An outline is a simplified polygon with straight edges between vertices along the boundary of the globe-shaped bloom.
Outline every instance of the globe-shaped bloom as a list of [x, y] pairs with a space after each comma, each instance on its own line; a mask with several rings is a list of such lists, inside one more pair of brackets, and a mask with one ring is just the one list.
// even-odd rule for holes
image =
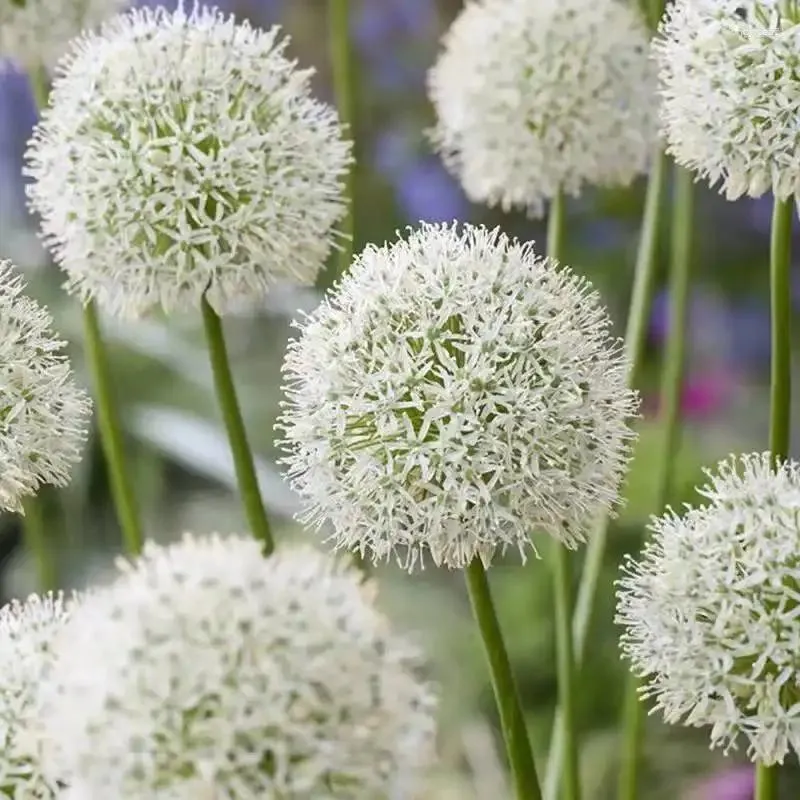
[[94, 299], [113, 315], [140, 316], [159, 306], [168, 311], [198, 307], [204, 292], [218, 312], [259, 305], [270, 288], [280, 282], [313, 283], [334, 241], [333, 226], [345, 211], [341, 185], [352, 158], [335, 110], [310, 95], [311, 70], [300, 70], [284, 56], [286, 40], [279, 41], [277, 27], [267, 33], [203, 7], [186, 13], [181, 6], [174, 12], [145, 9], [119, 16], [75, 43], [60, 64], [50, 101], [29, 145], [27, 173], [34, 179], [28, 190], [32, 208], [41, 214], [45, 241], [68, 276], [67, 288], [85, 299]]
[[53, 661], [52, 651], [54, 642], [70, 614], [72, 602], [67, 602], [60, 596], [47, 595], [43, 597], [32, 596], [23, 603], [15, 601], [0, 609], [0, 798], [35, 800], [49, 800], [58, 796], [57, 784], [43, 775], [42, 764], [46, 749], [42, 739], [38, 718], [36, 697], [41, 681], [46, 680]]
[[784, 0], [676, 0], [667, 13], [654, 47], [659, 70], [662, 97], [661, 114], [668, 150], [678, 163], [696, 171], [713, 185], [718, 183], [730, 201], [746, 194], [756, 197], [772, 190], [779, 199], [800, 195], [800, 149], [797, 142], [796, 121], [800, 111], [800, 97], [797, 92], [797, 64], [800, 57], [800, 6]]
[[429, 76], [429, 92], [438, 117], [432, 138], [447, 167], [458, 177], [469, 199], [494, 206], [526, 208], [532, 216], [542, 215], [545, 202], [561, 192], [577, 196], [585, 185], [624, 186], [646, 170], [657, 138], [655, 71], [649, 59], [649, 32], [632, 3], [621, 0], [473, 0], [467, 4], [443, 39], [443, 51]]
[[3, 73], [3, 60], [13, 61], [27, 70], [52, 69], [67, 49], [69, 42], [85, 30], [95, 27], [128, 5], [128, 0], [4, 0], [0, 5], [0, 73]]
[[495, 551], [511, 546], [524, 554], [534, 530], [546, 531], [572, 548], [584, 539], [594, 517], [614, 504], [633, 435], [627, 421], [637, 408], [637, 395], [626, 388], [626, 364], [617, 341], [609, 337], [610, 318], [587, 283], [495, 230], [469, 226], [424, 225], [405, 239], [383, 247], [367, 246], [332, 296], [301, 323], [301, 336], [291, 343], [283, 366], [288, 400], [280, 420], [289, 478], [306, 503], [306, 520], [316, 525], [330, 519], [337, 546], [372, 552], [376, 559], [402, 554], [410, 570], [429, 553], [435, 563], [460, 568], [479, 555], [488, 566]]
[[20, 277], [14, 274], [8, 262], [0, 261], [0, 510], [19, 511], [23, 497], [34, 494], [42, 484], [63, 486], [68, 483], [72, 466], [80, 459], [91, 405], [88, 397], [75, 383], [69, 362], [61, 352], [65, 342], [57, 340], [51, 331], [52, 319], [48, 312], [23, 294], [24, 284]]
[[139, 562], [128, 566], [115, 582], [87, 598], [60, 638], [52, 677], [39, 696], [39, 711], [56, 753], [45, 766], [68, 782], [79, 781], [78, 797], [136, 800], [249, 800], [369, 798], [390, 797], [393, 784], [422, 770], [434, 750], [434, 701], [429, 687], [418, 674], [420, 651], [393, 633], [375, 607], [373, 585], [363, 583], [360, 571], [307, 548], [283, 551], [265, 559], [252, 537], [188, 538], [167, 548], [149, 544]]
[[798, 526], [800, 518], [800, 464], [791, 461], [775, 469], [768, 453], [730, 457], [718, 465], [716, 474], [708, 473], [711, 482], [699, 491], [709, 502], [680, 516], [671, 511], [651, 523], [652, 538], [638, 561], [628, 560], [618, 585], [618, 622], [625, 627], [621, 647], [637, 675], [646, 678], [642, 696], [652, 697], [668, 722], [710, 727], [711, 745], [732, 747], [741, 736], [748, 742], [750, 755], [765, 765], [783, 761], [788, 752], [800, 753], [800, 551], [798, 547]]

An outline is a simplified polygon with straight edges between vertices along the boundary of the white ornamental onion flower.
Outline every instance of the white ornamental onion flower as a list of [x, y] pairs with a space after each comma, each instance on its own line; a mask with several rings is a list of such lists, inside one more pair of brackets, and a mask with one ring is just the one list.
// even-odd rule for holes
[[443, 52], [429, 75], [429, 91], [438, 119], [432, 138], [449, 170], [457, 176], [470, 200], [508, 209], [522, 206], [534, 217], [543, 214], [545, 202], [561, 192], [577, 196], [586, 185], [625, 186], [646, 170], [657, 139], [655, 70], [649, 60], [649, 33], [633, 3], [626, 0], [470, 0], [443, 38]]
[[637, 395], [626, 388], [626, 363], [617, 340], [609, 337], [610, 318], [587, 282], [496, 231], [470, 226], [423, 225], [406, 239], [381, 247], [368, 245], [334, 293], [300, 324], [301, 336], [290, 344], [284, 367], [287, 399], [280, 423], [289, 477], [306, 504], [305, 520], [317, 526], [330, 519], [337, 547], [372, 551], [376, 560], [402, 554], [409, 570], [422, 563], [427, 551], [436, 564], [461, 569], [479, 555], [488, 566], [495, 551], [513, 547], [524, 555], [534, 531], [545, 531], [571, 548], [584, 540], [593, 520], [615, 502], [633, 434], [627, 420], [637, 409]]
[[646, 679], [642, 696], [653, 698], [667, 722], [710, 727], [711, 746], [733, 747], [740, 736], [747, 740], [751, 757], [767, 765], [783, 761], [788, 752], [800, 753], [800, 552], [797, 541], [800, 524], [800, 464], [791, 461], [774, 470], [768, 453], [730, 457], [719, 464], [715, 475], [709, 472], [710, 483], [699, 491], [709, 502], [678, 517], [672, 510], [651, 523], [652, 536], [639, 561], [628, 560], [618, 585], [618, 622], [625, 627], [621, 647], [636, 674]]
[[42, 597], [32, 596], [23, 603], [14, 601], [0, 609], [0, 798], [32, 800], [49, 800], [58, 796], [57, 783], [45, 777], [42, 770], [42, 761], [46, 751], [38, 721], [36, 696], [41, 682], [47, 680], [52, 664], [52, 645], [71, 611], [71, 602], [67, 602], [59, 595], [47, 595]]
[[139, 10], [120, 16], [75, 43], [59, 66], [51, 98], [29, 146], [27, 174], [34, 179], [28, 190], [32, 208], [41, 214], [45, 241], [68, 276], [67, 288], [85, 300], [94, 299], [112, 315], [138, 317], [160, 306], [167, 311], [198, 308], [204, 292], [217, 311], [258, 306], [276, 282], [313, 283], [335, 239], [332, 227], [345, 212], [341, 183], [351, 161], [351, 145], [345, 138], [335, 110], [310, 96], [311, 70], [300, 70], [284, 56], [287, 40], [279, 40], [277, 27], [267, 33], [203, 7], [186, 13], [181, 6], [176, 12]]
[[800, 98], [797, 91], [797, 64], [800, 57], [800, 6], [793, 0], [676, 0], [667, 13], [654, 47], [660, 78], [662, 99], [661, 114], [669, 151], [678, 163], [699, 173], [712, 185], [719, 183], [729, 201], [746, 194], [757, 198], [771, 189], [781, 201], [800, 194], [800, 150], [797, 143], [796, 122], [800, 109]]
[[95, 27], [128, 5], [128, 0], [1, 0], [0, 5], [0, 74], [4, 71], [4, 61], [12, 61], [30, 72], [41, 68], [51, 70], [66, 50], [70, 41], [87, 29]]
[[60, 352], [65, 343], [56, 339], [52, 332], [52, 319], [48, 312], [23, 294], [24, 284], [20, 277], [14, 274], [9, 263], [0, 260], [0, 510], [19, 511], [24, 497], [34, 494], [44, 483], [63, 487], [68, 483], [72, 466], [80, 459], [87, 429], [90, 402], [85, 392], [76, 386], [68, 359]]
[[49, 767], [70, 784], [75, 778], [81, 800], [198, 800], [361, 799], [391, 796], [390, 787], [424, 769], [434, 750], [434, 700], [429, 687], [418, 675], [420, 651], [392, 633], [374, 606], [374, 586], [364, 583], [360, 571], [309, 548], [282, 551], [266, 559], [253, 537], [187, 538], [167, 548], [148, 543], [139, 562], [126, 567], [116, 582], [87, 598], [59, 639], [52, 680], [44, 686], [38, 702], [45, 730], [57, 747]]

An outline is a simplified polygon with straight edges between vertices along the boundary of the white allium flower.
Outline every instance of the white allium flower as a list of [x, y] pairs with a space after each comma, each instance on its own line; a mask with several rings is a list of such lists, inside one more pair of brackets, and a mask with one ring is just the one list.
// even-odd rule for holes
[[625, 186], [647, 169], [656, 141], [656, 75], [649, 59], [649, 31], [632, 3], [625, 0], [470, 0], [443, 39], [443, 52], [429, 75], [429, 91], [439, 119], [432, 137], [448, 168], [457, 176], [470, 200], [504, 208], [523, 207], [534, 217], [543, 214], [545, 202], [561, 191], [577, 196], [585, 185]]
[[288, 40], [279, 41], [277, 27], [267, 33], [203, 7], [186, 13], [180, 6], [176, 12], [139, 10], [118, 17], [75, 43], [59, 66], [49, 106], [35, 132], [28, 153], [31, 206], [42, 215], [45, 240], [69, 278], [67, 288], [85, 299], [93, 298], [113, 315], [140, 316], [159, 306], [168, 311], [198, 307], [205, 291], [218, 312], [259, 304], [274, 284], [289, 281], [312, 285], [334, 241], [333, 226], [346, 210], [341, 185], [351, 160], [351, 143], [346, 141], [335, 110], [310, 95], [311, 70], [300, 70], [283, 55]]
[[66, 50], [70, 41], [84, 31], [95, 27], [128, 5], [128, 0], [1, 0], [0, 5], [0, 74], [4, 71], [4, 60], [13, 61], [27, 70], [35, 70], [39, 68], [52, 69]]
[[800, 111], [800, 96], [797, 91], [797, 64], [800, 57], [800, 8], [795, 0], [676, 0], [668, 12], [653, 49], [659, 66], [662, 98], [661, 115], [669, 152], [677, 162], [697, 172], [713, 185], [719, 183], [730, 201], [746, 194], [757, 197], [771, 189], [780, 200], [800, 195], [800, 149], [797, 142], [796, 121]]
[[362, 583], [360, 571], [309, 548], [281, 551], [266, 559], [252, 537], [187, 538], [167, 548], [149, 543], [137, 564], [127, 566], [116, 582], [87, 599], [60, 639], [53, 677], [40, 696], [40, 710], [46, 731], [59, 747], [50, 767], [70, 783], [73, 775], [81, 780], [81, 797], [93, 800], [262, 800], [390, 797], [389, 787], [398, 779], [423, 770], [434, 751], [435, 703], [429, 686], [419, 677], [420, 651], [392, 633], [374, 606], [374, 586]]
[[36, 696], [41, 682], [48, 679], [53, 659], [53, 644], [71, 612], [71, 604], [58, 595], [33, 596], [23, 603], [14, 601], [0, 609], [0, 798], [12, 798], [16, 800], [48, 800], [57, 796], [57, 784], [43, 775], [42, 760], [46, 752], [38, 720]]
[[800, 753], [800, 548], [800, 464], [791, 461], [774, 470], [768, 453], [731, 457], [719, 463], [716, 474], [707, 472], [711, 482], [698, 492], [709, 502], [678, 517], [672, 510], [651, 523], [653, 535], [639, 561], [628, 560], [618, 585], [618, 622], [625, 627], [621, 647], [637, 675], [648, 679], [642, 691], [644, 697], [652, 697], [668, 722], [710, 727], [711, 745], [733, 747], [740, 735], [748, 741], [750, 756], [766, 764], [781, 763], [788, 752]]
[[372, 551], [376, 560], [402, 554], [410, 570], [429, 552], [434, 562], [460, 569], [479, 555], [488, 566], [495, 551], [515, 547], [524, 555], [533, 532], [541, 529], [573, 548], [583, 540], [594, 518], [614, 504], [633, 434], [626, 421], [637, 409], [637, 395], [626, 388], [626, 362], [617, 341], [609, 337], [610, 318], [587, 282], [537, 256], [530, 245], [522, 245], [498, 232], [472, 226], [425, 225], [392, 245], [367, 247], [331, 296], [300, 324], [301, 336], [290, 344], [284, 365], [287, 399], [281, 421], [289, 478], [306, 503], [306, 521], [319, 525], [330, 519], [337, 547]]
[[52, 332], [52, 319], [48, 311], [23, 294], [24, 284], [21, 278], [14, 274], [8, 262], [0, 260], [0, 510], [19, 511], [23, 497], [34, 494], [43, 483], [64, 486], [69, 480], [71, 467], [79, 460], [87, 430], [90, 402], [85, 392], [76, 386], [69, 362], [61, 352], [65, 343], [56, 339]]

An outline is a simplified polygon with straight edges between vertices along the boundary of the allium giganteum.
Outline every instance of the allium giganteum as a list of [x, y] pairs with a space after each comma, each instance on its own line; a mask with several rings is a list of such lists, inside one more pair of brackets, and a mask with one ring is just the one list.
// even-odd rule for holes
[[307, 548], [289, 549], [264, 558], [259, 543], [249, 537], [188, 537], [168, 547], [148, 544], [141, 560], [128, 566], [112, 585], [88, 597], [75, 612], [56, 648], [52, 678], [44, 683], [37, 702], [45, 733], [57, 745], [44, 765], [47, 772], [81, 788], [81, 797], [162, 800], [301, 798], [348, 800], [391, 797], [400, 784], [411, 792], [435, 753], [435, 697], [418, 671], [424, 666], [418, 648], [394, 634], [374, 605], [374, 589], [355, 568]]
[[283, 54], [288, 41], [278, 39], [278, 28], [265, 32], [203, 7], [184, 12], [182, 4], [176, 12], [143, 10], [121, 15], [73, 43], [58, 67], [50, 102], [35, 132], [28, 153], [31, 207], [41, 215], [45, 240], [68, 277], [68, 289], [119, 316], [138, 316], [160, 307], [167, 311], [198, 307], [204, 294], [219, 314], [233, 307], [258, 305], [274, 284], [287, 281], [312, 285], [335, 239], [333, 227], [345, 211], [341, 185], [352, 156], [335, 111], [310, 95], [311, 70], [301, 70]]
[[652, 539], [638, 560], [628, 560], [618, 589], [618, 621], [624, 628], [621, 647], [636, 673], [644, 679], [643, 695], [652, 697], [668, 722], [710, 727], [711, 744], [730, 747], [743, 738], [751, 756], [764, 764], [782, 763], [789, 753], [800, 753], [800, 671], [797, 660], [800, 649], [800, 553], [797, 548], [800, 519], [800, 464], [790, 461], [775, 469], [769, 453], [731, 457], [720, 463], [701, 493], [708, 503], [689, 509], [681, 516], [671, 511], [651, 523]]
[[87, 430], [90, 402], [85, 392], [76, 385], [69, 361], [62, 352], [65, 344], [53, 335], [51, 314], [23, 294], [24, 283], [7, 262], [0, 261], [0, 510], [19, 511], [25, 498], [34, 494], [44, 484], [63, 486], [68, 483], [72, 468], [80, 457]]
[[336, 546], [370, 552], [378, 559], [399, 555], [410, 569], [421, 564], [428, 553], [435, 563], [462, 568], [478, 555], [488, 565], [495, 553], [510, 547], [525, 553], [534, 531], [544, 531], [571, 547], [584, 540], [593, 521], [615, 503], [633, 434], [627, 421], [637, 410], [637, 395], [626, 388], [626, 363], [618, 343], [609, 334], [610, 318], [587, 282], [498, 232], [471, 226], [425, 225], [390, 245], [366, 247], [337, 289], [301, 325], [300, 337], [290, 344], [284, 367], [288, 401], [281, 420], [288, 473], [307, 506], [307, 519], [316, 524], [331, 520]]
[[646, 170], [656, 142], [655, 74], [649, 59], [649, 33], [634, 3], [611, 0], [470, 0], [445, 36], [441, 56], [429, 75], [430, 94], [438, 117], [432, 139], [449, 169], [457, 176], [470, 199], [508, 210], [517, 206], [538, 217], [543, 213], [546, 202], [561, 192], [576, 196], [586, 185], [627, 185]]

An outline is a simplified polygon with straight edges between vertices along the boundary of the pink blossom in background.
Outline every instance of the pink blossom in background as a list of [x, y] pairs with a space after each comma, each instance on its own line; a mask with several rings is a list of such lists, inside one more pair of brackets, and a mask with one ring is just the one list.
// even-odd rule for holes
[[[736, 373], [725, 367], [711, 367], [704, 371], [691, 372], [685, 379], [681, 399], [681, 414], [683, 419], [695, 421], [706, 420], [723, 411], [728, 407], [736, 393], [738, 382]], [[647, 415], [654, 417], [658, 415], [660, 400], [656, 394], [644, 399], [644, 410]]]
[[702, 781], [690, 793], [687, 800], [753, 800], [755, 789], [755, 775], [754, 768], [750, 765], [728, 769]]

